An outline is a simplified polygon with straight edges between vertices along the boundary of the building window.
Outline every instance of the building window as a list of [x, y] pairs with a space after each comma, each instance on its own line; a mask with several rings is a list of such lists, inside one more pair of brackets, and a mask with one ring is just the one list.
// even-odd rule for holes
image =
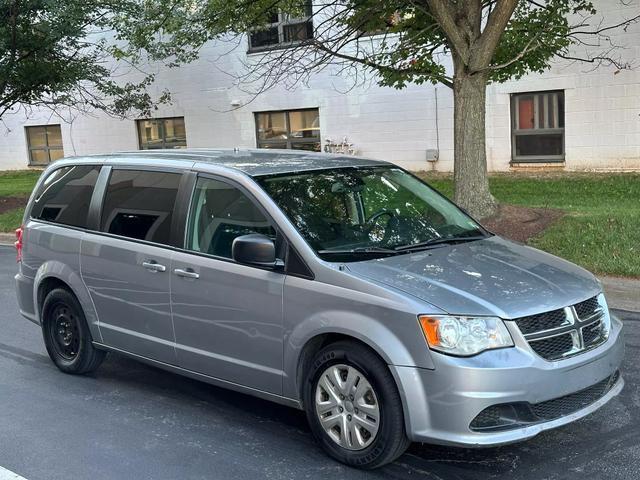
[[264, 50], [276, 47], [284, 47], [294, 45], [313, 38], [312, 5], [311, 0], [305, 0], [303, 5], [301, 5], [299, 15], [293, 15], [284, 13], [277, 11], [273, 11], [270, 16], [270, 22], [265, 26], [249, 32], [249, 51], [257, 51]]
[[137, 124], [139, 140], [139, 145], [141, 150], [152, 149], [169, 149], [184, 148], [187, 146], [186, 139], [186, 131], [183, 117], [175, 117], [173, 118], [160, 118], [144, 120], [138, 120]]
[[512, 162], [545, 162], [564, 161], [564, 92], [559, 91], [540, 92], [517, 94], [512, 95], [511, 100], [512, 122]]
[[319, 152], [321, 148], [320, 138], [319, 109], [264, 112], [255, 113], [257, 138], [257, 144], [258, 148], [307, 150]]
[[29, 153], [29, 164], [35, 166], [46, 165], [54, 161], [64, 157], [61, 129], [60, 125], [48, 125], [44, 126], [35, 126], [25, 127], [26, 131]]

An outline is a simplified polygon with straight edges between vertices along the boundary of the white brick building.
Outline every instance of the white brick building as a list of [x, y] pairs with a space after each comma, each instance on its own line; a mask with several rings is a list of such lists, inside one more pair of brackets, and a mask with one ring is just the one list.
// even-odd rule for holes
[[[0, 169], [19, 169], [57, 157], [139, 149], [146, 146], [233, 147], [269, 146], [274, 147], [326, 148], [329, 140], [340, 143], [345, 136], [359, 155], [390, 160], [414, 170], [436, 169], [449, 172], [453, 166], [453, 109], [452, 92], [444, 86], [411, 86], [401, 91], [371, 85], [354, 88], [351, 80], [328, 70], [314, 77], [308, 85], [295, 90], [273, 89], [255, 98], [234, 87], [226, 72], [238, 72], [247, 53], [247, 45], [225, 56], [220, 56], [222, 45], [210, 44], [202, 51], [200, 60], [183, 68], [159, 70], [154, 88], [172, 91], [173, 104], [161, 108], [153, 117], [174, 120], [145, 122], [134, 119], [119, 120], [102, 116], [78, 116], [70, 121], [53, 116], [48, 112], [7, 115], [0, 124]], [[504, 171], [525, 166], [552, 166], [572, 170], [640, 170], [640, 69], [616, 72], [612, 66], [593, 70], [591, 65], [556, 63], [548, 72], [501, 84], [490, 85], [487, 94], [487, 148], [489, 171]], [[603, 0], [597, 5], [609, 24], [636, 15], [640, 8], [640, 0], [633, 0], [624, 8], [618, 0]], [[640, 24], [615, 33], [616, 42], [627, 47], [621, 53], [626, 60], [640, 59]]]

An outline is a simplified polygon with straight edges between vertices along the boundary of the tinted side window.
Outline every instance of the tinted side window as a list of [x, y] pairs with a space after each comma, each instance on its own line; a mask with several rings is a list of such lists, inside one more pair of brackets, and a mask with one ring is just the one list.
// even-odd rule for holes
[[232, 258], [231, 249], [233, 241], [236, 237], [252, 233], [260, 233], [276, 239], [276, 232], [268, 220], [251, 200], [242, 191], [231, 185], [217, 180], [199, 178], [196, 187], [191, 208], [188, 232], [187, 249], [227, 258]]
[[102, 231], [127, 237], [163, 244], [169, 244], [170, 238], [172, 216], [182, 174], [174, 173], [128, 170], [114, 170], [111, 175], [106, 192], [102, 215]]
[[87, 217], [93, 191], [101, 167], [95, 166], [80, 165], [60, 168], [54, 171], [48, 176], [40, 187], [36, 195], [31, 213], [31, 218], [79, 227], [86, 227]]

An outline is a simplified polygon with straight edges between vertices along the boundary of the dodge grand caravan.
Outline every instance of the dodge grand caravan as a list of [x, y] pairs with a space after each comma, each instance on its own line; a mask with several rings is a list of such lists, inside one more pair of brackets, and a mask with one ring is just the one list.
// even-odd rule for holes
[[77, 375], [96, 370], [108, 352], [116, 352], [184, 375], [305, 410], [313, 435], [331, 456], [350, 465], [373, 469], [401, 455], [411, 441], [462, 446], [489, 446], [518, 441], [581, 418], [604, 405], [624, 388], [619, 369], [623, 355], [622, 323], [609, 311], [600, 283], [590, 273], [559, 258], [494, 235], [418, 178], [390, 163], [350, 157], [286, 151], [186, 150], [127, 153], [59, 161], [47, 168], [31, 196], [16, 243], [19, 265], [16, 283], [21, 315], [41, 326], [47, 351], [59, 370]]

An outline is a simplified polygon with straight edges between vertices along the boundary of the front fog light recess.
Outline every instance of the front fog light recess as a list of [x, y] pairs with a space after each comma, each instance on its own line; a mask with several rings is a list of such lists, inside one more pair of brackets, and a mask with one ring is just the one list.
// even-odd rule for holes
[[503, 321], [496, 317], [433, 316], [421, 315], [419, 321], [428, 344], [431, 349], [444, 353], [463, 356], [470, 356], [486, 350], [514, 346], [513, 341]]

